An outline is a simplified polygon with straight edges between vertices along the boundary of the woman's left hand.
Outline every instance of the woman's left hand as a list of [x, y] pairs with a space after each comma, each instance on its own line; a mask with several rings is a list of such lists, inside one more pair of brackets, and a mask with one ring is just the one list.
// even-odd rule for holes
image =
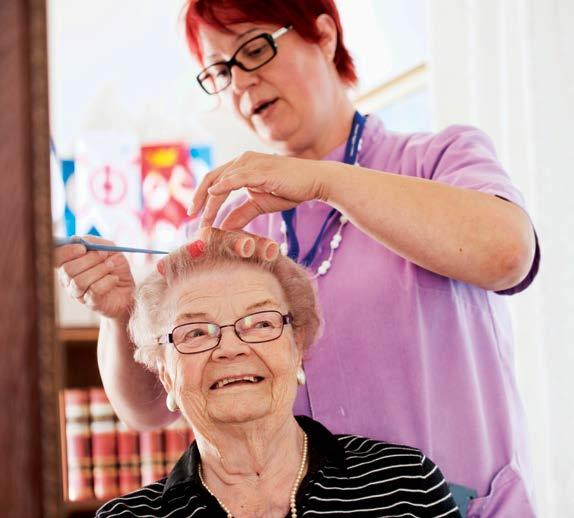
[[225, 230], [240, 230], [256, 217], [262, 214], [287, 210], [303, 202], [315, 199], [325, 199], [324, 165], [319, 161], [272, 155], [254, 152], [246, 152], [237, 158], [208, 173], [196, 190], [191, 207], [188, 212], [191, 217], [195, 217], [204, 209], [200, 227], [212, 227], [219, 210], [231, 192], [243, 188], [247, 188], [247, 199], [228, 214], [221, 226]]

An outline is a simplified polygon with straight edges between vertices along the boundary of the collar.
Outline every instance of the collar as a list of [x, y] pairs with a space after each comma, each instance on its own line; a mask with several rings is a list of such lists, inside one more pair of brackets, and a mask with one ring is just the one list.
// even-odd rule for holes
[[[312, 476], [322, 467], [332, 466], [342, 468], [346, 470], [344, 449], [335, 436], [321, 424], [306, 416], [295, 416], [297, 422], [307, 435], [309, 443], [309, 468], [305, 480]], [[165, 499], [169, 491], [182, 484], [193, 484], [202, 487], [198, 472], [198, 466], [201, 459], [195, 440], [180, 458], [168, 476], [161, 496]]]

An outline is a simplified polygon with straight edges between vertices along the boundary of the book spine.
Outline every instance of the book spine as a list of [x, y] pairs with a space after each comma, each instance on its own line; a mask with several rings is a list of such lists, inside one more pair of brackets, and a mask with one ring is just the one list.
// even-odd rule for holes
[[117, 434], [118, 464], [118, 473], [119, 489], [121, 494], [129, 493], [140, 487], [140, 467], [139, 444], [139, 436], [138, 432], [131, 430], [122, 422], [118, 421], [116, 426]]
[[115, 426], [114, 412], [103, 389], [104, 388], [91, 388], [90, 393], [90, 412], [92, 420], [91, 426], [94, 495], [99, 499], [109, 499], [119, 494], [117, 475], [116, 424]]
[[176, 463], [187, 448], [189, 444], [189, 430], [186, 419], [180, 416], [180, 418], [168, 426], [164, 431], [165, 447], [165, 469], [166, 473], [170, 473]]
[[141, 484], [144, 485], [150, 484], [164, 477], [165, 473], [164, 461], [163, 434], [163, 430], [152, 430], [150, 431], [140, 432], [139, 437], [140, 441], [141, 477]]
[[89, 499], [94, 497], [92, 486], [92, 470], [90, 446], [89, 403], [89, 394], [87, 390], [75, 389], [65, 389], [64, 394], [64, 405], [66, 436], [67, 487], [67, 498], [71, 501], [77, 501]]

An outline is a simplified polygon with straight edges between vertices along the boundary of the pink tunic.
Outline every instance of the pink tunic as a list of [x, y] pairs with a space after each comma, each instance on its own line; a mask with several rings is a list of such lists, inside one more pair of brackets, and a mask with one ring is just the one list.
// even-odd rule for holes
[[[475, 489], [480, 497], [471, 502], [467, 517], [534, 517], [524, 414], [516, 383], [511, 322], [504, 296], [435, 274], [412, 264], [348, 224], [344, 227], [342, 245], [336, 250], [329, 273], [318, 279], [318, 290], [325, 324], [323, 336], [314, 344], [305, 362], [307, 385], [300, 391], [294, 413], [310, 415], [334, 433], [358, 434], [380, 440], [416, 446], [436, 461], [448, 481]], [[484, 133], [472, 127], [452, 126], [437, 134], [398, 134], [387, 131], [379, 119], [369, 116], [358, 163], [372, 169], [426, 179], [500, 196], [522, 207], [523, 199], [497, 160], [492, 143]], [[321, 202], [309, 202], [298, 207], [295, 226], [303, 255], [309, 250], [330, 208]], [[247, 229], [282, 242], [280, 213], [257, 218]], [[313, 270], [328, 256], [330, 240], [338, 225], [332, 224], [313, 265]], [[529, 276], [510, 293], [526, 288], [537, 272], [539, 250]], [[343, 145], [324, 159], [342, 161]]]

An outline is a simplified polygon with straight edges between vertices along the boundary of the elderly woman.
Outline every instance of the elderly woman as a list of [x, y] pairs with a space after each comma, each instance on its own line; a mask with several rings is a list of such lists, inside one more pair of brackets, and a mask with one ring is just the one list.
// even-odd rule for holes
[[312, 418], [292, 416], [298, 384], [306, 383], [301, 361], [318, 334], [319, 320], [317, 302], [307, 272], [288, 258], [278, 256], [278, 244], [258, 239], [260, 255], [251, 255], [256, 247], [255, 240], [217, 231], [209, 236], [208, 242], [197, 241], [169, 255], [137, 290], [130, 329], [136, 347], [135, 358], [158, 375], [167, 393], [167, 406], [173, 411], [178, 408], [192, 426], [196, 439], [166, 479], [107, 503], [96, 513], [99, 518], [118, 516], [206, 516], [269, 517], [335, 515], [437, 517], [460, 516], [440, 470], [417, 449], [350, 435], [334, 435]]

